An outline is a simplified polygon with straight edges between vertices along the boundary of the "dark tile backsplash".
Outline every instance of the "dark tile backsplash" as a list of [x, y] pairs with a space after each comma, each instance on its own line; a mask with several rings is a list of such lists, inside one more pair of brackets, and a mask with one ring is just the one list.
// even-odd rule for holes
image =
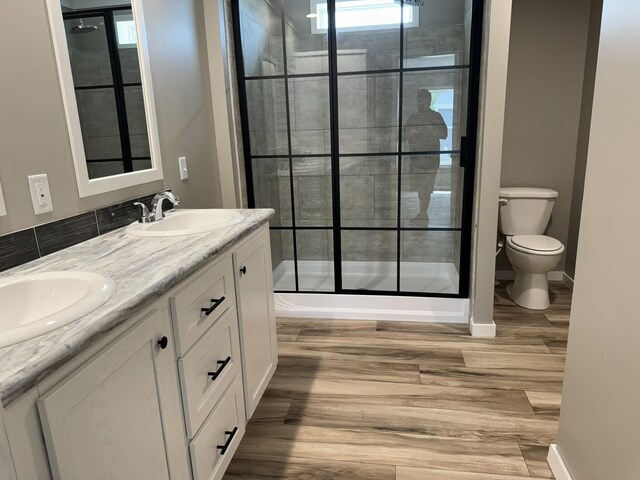
[[99, 234], [95, 211], [87, 213], [43, 225], [35, 227], [36, 236], [38, 240], [41, 256], [45, 256], [58, 251], [97, 237]]
[[135, 205], [134, 204], [136, 200], [130, 200], [132, 201], [125, 202], [100, 209], [96, 211], [98, 226], [100, 234], [104, 234], [123, 227], [136, 221], [140, 218], [140, 207]]
[[2, 236], [0, 236], [0, 272], [37, 259], [40, 257], [34, 229], [30, 229]]
[[[135, 206], [133, 202], [140, 201], [150, 206], [154, 194], [113, 205], [65, 219], [42, 225], [22, 231], [0, 236], [0, 272], [15, 267], [104, 234], [125, 226], [138, 220], [140, 216], [139, 207]], [[169, 210], [170, 204], [165, 203], [165, 210]]]

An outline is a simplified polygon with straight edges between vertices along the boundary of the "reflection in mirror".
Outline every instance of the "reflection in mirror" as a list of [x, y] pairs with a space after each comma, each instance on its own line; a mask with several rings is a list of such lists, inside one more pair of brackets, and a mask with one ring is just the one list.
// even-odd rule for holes
[[94, 179], [152, 168], [137, 45], [137, 34], [130, 2], [118, 2], [117, 7], [107, 0], [99, 3], [91, 0], [62, 0], [61, 4], [74, 87], [80, 122], [89, 178]]

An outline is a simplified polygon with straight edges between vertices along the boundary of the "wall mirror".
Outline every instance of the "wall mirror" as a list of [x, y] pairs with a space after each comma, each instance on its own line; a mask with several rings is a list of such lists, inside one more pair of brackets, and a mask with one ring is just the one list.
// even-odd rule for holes
[[141, 0], [47, 0], [50, 21], [80, 197], [85, 197], [162, 179], [162, 169], [142, 4]]

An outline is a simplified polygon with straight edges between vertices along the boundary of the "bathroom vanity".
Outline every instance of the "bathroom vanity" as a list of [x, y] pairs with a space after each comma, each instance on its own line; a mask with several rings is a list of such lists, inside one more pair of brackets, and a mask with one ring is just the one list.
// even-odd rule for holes
[[4, 406], [4, 419], [17, 480], [75, 479], [80, 480], [110, 478], [144, 480], [221, 479], [243, 435], [246, 426], [277, 366], [277, 354], [268, 222], [273, 210], [239, 211], [246, 217], [241, 223], [213, 232], [188, 237], [136, 238], [118, 231], [55, 254], [11, 273], [29, 273], [51, 269], [83, 269], [109, 275], [118, 285], [113, 298], [97, 311], [62, 329], [0, 351], [0, 391]]

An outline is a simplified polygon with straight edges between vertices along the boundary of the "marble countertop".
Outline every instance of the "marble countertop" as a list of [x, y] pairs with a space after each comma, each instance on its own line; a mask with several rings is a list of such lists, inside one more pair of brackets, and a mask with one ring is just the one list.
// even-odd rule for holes
[[208, 233], [187, 236], [158, 238], [141, 238], [128, 236], [120, 229], [2, 273], [0, 278], [18, 274], [27, 274], [51, 271], [83, 270], [102, 274], [114, 280], [117, 286], [113, 296], [107, 303], [95, 311], [66, 326], [49, 333], [18, 344], [0, 349], [0, 398], [3, 404], [7, 405], [37, 384], [40, 380], [112, 330], [125, 322], [216, 256], [269, 220], [275, 214], [272, 209], [238, 210], [244, 217], [243, 221], [233, 226]]

